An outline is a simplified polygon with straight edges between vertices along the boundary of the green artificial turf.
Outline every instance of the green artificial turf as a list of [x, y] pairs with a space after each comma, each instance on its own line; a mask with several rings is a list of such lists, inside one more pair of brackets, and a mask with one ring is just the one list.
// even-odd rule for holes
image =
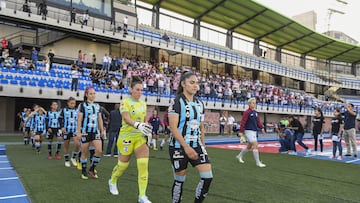
[[[208, 195], [204, 202], [213, 203], [254, 202], [272, 202], [276, 203], [285, 202], [297, 202], [301, 203], [308, 202], [360, 202], [359, 182], [360, 174], [360, 166], [356, 165], [278, 154], [260, 154], [262, 161], [267, 165], [266, 169], [256, 167], [251, 151], [244, 158], [246, 163], [241, 164], [235, 159], [236, 151], [208, 148], [208, 152], [212, 162], [214, 178]], [[117, 160], [112, 157], [101, 157], [101, 161], [97, 168], [99, 179], [80, 180], [80, 171], [73, 167], [69, 168], [64, 168], [64, 160], [47, 160], [46, 145], [42, 146], [42, 152], [39, 156], [33, 152], [30, 146], [18, 145], [6, 145], [6, 151], [11, 163], [18, 173], [32, 202], [49, 202], [54, 203], [59, 202], [137, 202], [138, 191], [136, 162], [133, 156], [130, 166], [118, 182], [119, 196], [114, 196], [109, 193], [107, 181]], [[171, 202], [171, 190], [173, 179], [172, 171], [167, 150], [162, 151], [150, 151], [148, 197], [154, 203], [164, 203]], [[199, 180], [199, 175], [190, 165], [183, 191], [183, 203], [193, 202], [196, 187]]]

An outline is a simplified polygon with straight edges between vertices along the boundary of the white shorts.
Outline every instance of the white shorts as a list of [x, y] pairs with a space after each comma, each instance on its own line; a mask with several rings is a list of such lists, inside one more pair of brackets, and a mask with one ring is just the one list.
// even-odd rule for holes
[[250, 130], [246, 130], [245, 129], [244, 134], [248, 142], [252, 143], [253, 142], [257, 142], [257, 131]]

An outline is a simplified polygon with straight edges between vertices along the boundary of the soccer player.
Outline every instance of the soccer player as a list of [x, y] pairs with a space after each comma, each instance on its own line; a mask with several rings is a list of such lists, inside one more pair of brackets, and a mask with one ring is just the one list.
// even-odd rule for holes
[[[76, 105], [76, 99], [72, 97], [70, 97], [67, 101], [67, 107], [63, 108], [60, 114], [60, 122], [61, 130], [63, 135], [64, 143], [64, 153], [65, 165], [66, 167], [70, 167], [72, 163], [73, 166], [77, 166], [77, 162], [76, 160], [78, 153], [79, 155], [80, 144], [80, 140], [76, 138], [77, 132], [76, 134], [77, 126], [77, 118], [78, 120]], [[73, 138], [74, 146], [74, 147], [70, 160], [69, 157], [69, 149], [70, 139]], [[71, 159], [71, 164], [70, 165], [70, 161]]]
[[174, 173], [174, 182], [172, 188], [172, 202], [175, 203], [181, 202], [182, 197], [183, 185], [185, 181], [187, 167], [189, 162], [198, 171], [201, 178], [196, 188], [194, 202], [196, 203], [203, 202], [209, 190], [213, 178], [212, 169], [207, 152], [205, 148], [204, 135], [205, 137], [204, 124], [204, 105], [195, 95], [199, 87], [198, 80], [195, 74], [189, 71], [182, 74], [180, 78], [180, 84], [177, 91], [177, 95], [168, 109], [169, 115], [169, 124], [171, 133], [169, 145], [169, 153]]
[[47, 130], [48, 150], [48, 158], [49, 160], [53, 159], [52, 154], [52, 142], [54, 138], [55, 136], [57, 140], [56, 145], [56, 152], [55, 157], [58, 161], [59, 160], [61, 159], [60, 152], [62, 139], [61, 134], [59, 118], [60, 118], [60, 113], [58, 110], [58, 106], [57, 102], [53, 101], [50, 106], [51, 110], [47, 112], [47, 117], [46, 115], [47, 123]]
[[33, 118], [33, 124], [34, 134], [35, 148], [37, 153], [40, 153], [41, 143], [43, 138], [46, 133], [46, 112], [43, 108], [36, 105], [34, 107], [34, 111], [30, 114], [26, 122], [30, 122], [31, 118]]
[[139, 191], [138, 202], [145, 203], [151, 203], [151, 202], [146, 195], [146, 191], [148, 182], [148, 172], [149, 150], [147, 143], [150, 139], [145, 138], [143, 134], [151, 137], [152, 130], [152, 126], [145, 123], [145, 119], [147, 111], [146, 103], [140, 99], [143, 88], [141, 79], [137, 77], [133, 77], [130, 87], [130, 97], [124, 99], [120, 107], [120, 109], [122, 116], [122, 125], [117, 143], [118, 149], [120, 153], [117, 164], [113, 169], [110, 181], [108, 181], [110, 193], [114, 195], [118, 195], [117, 182], [118, 179], [128, 167], [131, 156], [134, 153], [137, 160], [138, 176], [138, 183]]
[[23, 126], [24, 130], [23, 128], [24, 134], [24, 144], [27, 145], [29, 144], [30, 140], [31, 133], [33, 124], [33, 118], [29, 118], [29, 122], [26, 122], [28, 118], [31, 113], [31, 110], [30, 109], [26, 109], [25, 114], [21, 117], [22, 119], [23, 124], [24, 128]]
[[164, 138], [161, 143], [160, 145], [160, 149], [163, 150], [163, 148], [164, 144], [168, 141], [170, 132], [169, 128], [169, 124], [168, 111], [166, 111], [163, 118], [164, 130]]
[[[95, 171], [95, 168], [100, 161], [100, 157], [102, 152], [101, 139], [104, 135], [104, 131], [102, 118], [100, 110], [100, 105], [95, 102], [95, 91], [93, 87], [89, 87], [85, 89], [84, 96], [84, 102], [79, 104], [78, 112], [77, 135], [77, 139], [82, 140], [81, 147], [81, 154], [80, 161], [82, 166], [82, 170], [81, 179], [88, 180], [88, 173], [91, 178], [97, 179], [98, 177]], [[95, 154], [91, 161], [91, 166], [87, 175], [87, 156], [89, 149], [90, 144], [95, 147]]]
[[236, 157], [239, 161], [240, 163], [244, 163], [243, 158], [244, 155], [252, 148], [253, 148], [253, 155], [256, 162], [256, 165], [260, 167], [266, 167], [266, 165], [261, 162], [259, 156], [258, 148], [257, 135], [257, 134], [260, 129], [264, 135], [266, 133], [261, 122], [258, 114], [256, 110], [256, 100], [255, 98], [251, 98], [248, 100], [248, 104], [249, 108], [245, 111], [244, 112], [241, 121], [239, 134], [242, 138], [244, 135], [248, 142], [247, 146], [241, 150], [241, 151]]
[[152, 127], [152, 144], [153, 150], [157, 150], [157, 145], [158, 135], [159, 127], [162, 126], [163, 128], [163, 125], [161, 121], [160, 117], [159, 117], [156, 109], [154, 109], [152, 113], [152, 115], [148, 120], [148, 124], [149, 122]]
[[319, 139], [320, 145], [320, 151], [323, 152], [323, 132], [325, 121], [323, 115], [323, 114], [320, 108], [316, 108], [315, 111], [315, 116], [312, 121], [312, 133], [314, 137], [314, 149], [316, 153], [317, 151], [318, 141]]
[[337, 159], [340, 160], [342, 160], [342, 153], [341, 134], [344, 126], [344, 122], [341, 115], [340, 110], [341, 109], [335, 109], [334, 112], [334, 118], [332, 118], [331, 125], [330, 135], [332, 135], [333, 149], [333, 155], [329, 158], [336, 158], [336, 153], [338, 147], [339, 150], [339, 155]]

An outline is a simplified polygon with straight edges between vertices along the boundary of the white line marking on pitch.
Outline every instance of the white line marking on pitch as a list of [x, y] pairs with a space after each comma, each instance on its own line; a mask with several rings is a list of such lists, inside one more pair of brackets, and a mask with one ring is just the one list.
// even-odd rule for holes
[[9, 163], [9, 161], [0, 161], [0, 163]]
[[0, 197], [0, 200], [9, 199], [17, 198], [22, 197], [26, 197], [27, 195], [28, 194], [24, 194], [20, 195], [6, 196]]
[[11, 167], [3, 167], [5, 168], [0, 168], [0, 170], [10, 170], [14, 168]]
[[360, 161], [360, 159], [354, 159], [356, 160], [346, 161], [346, 163], [352, 163], [358, 161]]
[[19, 178], [17, 177], [9, 177], [7, 178], [0, 178], [0, 181], [9, 180], [14, 180]]

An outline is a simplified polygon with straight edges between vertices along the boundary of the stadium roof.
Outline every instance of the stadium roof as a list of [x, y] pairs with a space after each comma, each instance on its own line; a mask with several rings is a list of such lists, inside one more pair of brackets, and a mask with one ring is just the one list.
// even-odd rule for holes
[[319, 33], [300, 24], [295, 21], [252, 0], [139, 0], [153, 5], [160, 4], [160, 7], [186, 16], [195, 19], [199, 19], [204, 22], [250, 37], [287, 50], [306, 55], [328, 60], [352, 63], [360, 63], [360, 46], [355, 45], [343, 42]]

